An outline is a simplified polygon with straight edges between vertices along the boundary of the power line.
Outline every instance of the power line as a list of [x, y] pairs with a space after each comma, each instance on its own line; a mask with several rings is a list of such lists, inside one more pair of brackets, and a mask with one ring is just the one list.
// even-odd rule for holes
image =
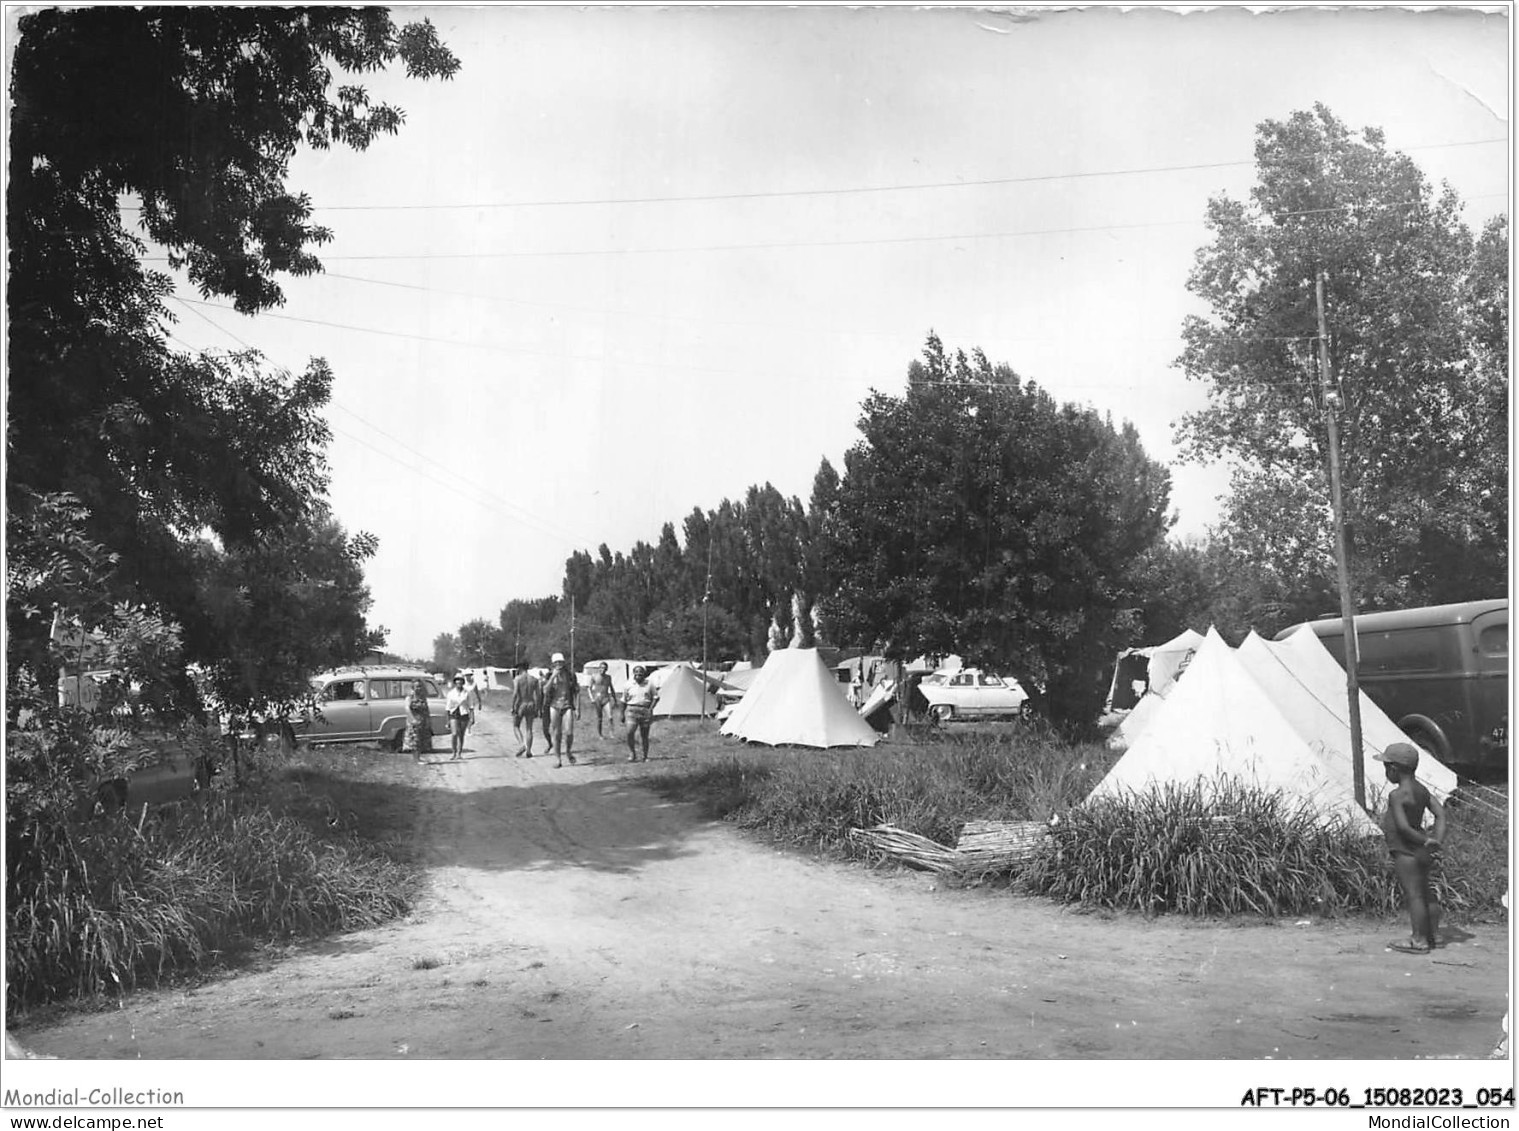
[[[480, 487], [469, 476], [461, 476], [464, 486], [477, 496], [473, 501], [491, 506], [544, 533], [577, 546], [589, 544], [583, 533], [569, 530], [537, 515]], [[458, 473], [407, 444], [334, 399], [332, 403], [337, 408], [411, 454], [453, 476]], [[459, 485], [443, 484], [457, 491]], [[374, 448], [384, 454], [390, 454], [384, 449]], [[344, 433], [355, 439], [351, 433]]]
[[[493, 495], [478, 488], [467, 477], [461, 477], [451, 470], [425, 456], [420, 457], [437, 466], [457, 482], [448, 482], [430, 473], [427, 468], [413, 466], [399, 459], [393, 451], [370, 442], [350, 431], [333, 424], [334, 431], [390, 460], [410, 473], [417, 475], [447, 490], [465, 494], [469, 502], [491, 509], [575, 548], [585, 545], [586, 541], [578, 534], [555, 529], [528, 513], [512, 514], [519, 509]], [[388, 435], [370, 422], [335, 402], [335, 406], [384, 435]]]
[[[471, 252], [428, 252], [355, 255], [323, 255], [323, 262], [436, 261], [491, 260], [545, 258], [576, 258], [621, 255], [670, 254], [805, 249], [957, 242], [1056, 235], [1068, 235], [1167, 227], [1197, 227], [1206, 224], [1206, 218], [1180, 220], [1153, 221], [931, 236], [910, 236], [841, 240], [826, 240], [594, 249], [556, 249], [529, 251]], [[1357, 203], [1324, 208], [1275, 213], [1272, 218], [1315, 215], [1349, 211], [1362, 207]], [[1385, 208], [1410, 207], [1426, 203], [1420, 199], [1378, 205]], [[144, 257], [144, 262], [167, 262], [168, 257]], [[1476, 195], [1468, 199], [1481, 199], [1506, 193]]]
[[[1209, 170], [1262, 164], [1253, 158], [1227, 161], [1033, 175], [1014, 177], [830, 188], [655, 196], [501, 201], [464, 203], [315, 205], [313, 211], [402, 211], [491, 210], [543, 207], [572, 207], [797, 198], [985, 187]], [[1507, 137], [1409, 146], [1405, 150], [1443, 149], [1507, 143]], [[140, 206], [127, 206], [127, 209], [140, 210]]]
[[[577, 545], [590, 544], [583, 534], [557, 525], [480, 488], [467, 476], [463, 476], [395, 437], [333, 397], [331, 402], [333, 406], [415, 456], [459, 480], [453, 483], [445, 483], [400, 461], [393, 452], [368, 443], [350, 432], [334, 427], [336, 431], [376, 451], [409, 470], [413, 471], [450, 490], [459, 490], [461, 481], [467, 490], [478, 496], [470, 501], [492, 507], [541, 532]], [[247, 349], [255, 349], [234, 333], [191, 306], [191, 300], [170, 296], [176, 301]]]
[[[614, 360], [608, 357], [576, 354], [501, 345], [495, 343], [436, 337], [370, 327], [264, 312], [257, 315], [260, 319], [279, 320], [401, 339], [469, 348], [509, 354], [543, 357], [555, 360], [576, 361], [602, 365]], [[698, 366], [666, 361], [641, 361], [634, 359], [616, 358], [616, 364], [644, 368], [654, 368], [666, 371], [676, 370], [701, 374], [717, 374], [726, 376], [775, 379], [783, 375], [773, 371], [764, 373], [713, 366]], [[218, 311], [233, 312], [233, 308], [199, 300], [189, 300], [174, 296], [177, 302], [202, 306]], [[800, 375], [813, 380], [822, 380], [806, 375]]]

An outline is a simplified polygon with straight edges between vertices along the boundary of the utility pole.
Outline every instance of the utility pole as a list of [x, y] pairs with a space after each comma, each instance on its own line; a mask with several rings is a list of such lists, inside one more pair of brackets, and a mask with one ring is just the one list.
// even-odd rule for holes
[[1364, 810], [1366, 806], [1365, 776], [1362, 753], [1362, 733], [1358, 681], [1358, 643], [1354, 620], [1354, 602], [1351, 590], [1348, 562], [1348, 547], [1343, 511], [1337, 414], [1342, 402], [1332, 380], [1324, 297], [1325, 272], [1319, 271], [1316, 278], [1316, 297], [1322, 396], [1327, 425], [1331, 499], [1335, 536], [1337, 567], [1344, 635], [1354, 795], [1357, 804]]
[[570, 598], [571, 609], [569, 643], [569, 667], [571, 672], [575, 672], [575, 650], [574, 646], [575, 632], [575, 598], [573, 593]]
[[711, 596], [711, 566], [712, 548], [711, 529], [709, 523], [708, 532], [708, 543], [707, 568], [704, 592], [702, 600], [703, 616], [702, 659], [702, 695], [701, 718], [706, 719], [706, 699], [708, 687], [708, 650], [708, 612]]

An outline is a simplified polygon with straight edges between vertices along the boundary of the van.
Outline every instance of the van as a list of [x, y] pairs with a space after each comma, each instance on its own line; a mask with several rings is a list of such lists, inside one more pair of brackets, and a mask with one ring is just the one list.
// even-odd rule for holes
[[[1495, 599], [1359, 615], [1354, 618], [1359, 657], [1358, 680], [1361, 690], [1418, 744], [1444, 763], [1468, 770], [1506, 771], [1508, 698], [1508, 600]], [[1345, 661], [1344, 618], [1325, 618], [1307, 623], [1343, 667]], [[1294, 626], [1276, 635], [1280, 641], [1302, 626]]]

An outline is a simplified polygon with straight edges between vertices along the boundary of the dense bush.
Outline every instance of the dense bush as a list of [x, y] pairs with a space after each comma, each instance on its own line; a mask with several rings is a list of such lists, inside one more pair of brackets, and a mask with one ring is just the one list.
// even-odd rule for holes
[[[10, 1008], [153, 982], [167, 974], [205, 968], [227, 954], [270, 939], [304, 937], [376, 924], [405, 911], [415, 890], [415, 871], [359, 837], [329, 797], [266, 774], [257, 790], [211, 790], [188, 802], [154, 811], [104, 817], [92, 811], [90, 785], [99, 767], [120, 764], [120, 748], [134, 749], [142, 740], [66, 722], [61, 727], [8, 732], [11, 783], [7, 809], [6, 944], [7, 1001]], [[207, 740], [187, 731], [179, 739], [190, 744]]]
[[[1066, 812], [1041, 851], [1019, 873], [1022, 888], [1063, 901], [1108, 908], [1193, 914], [1387, 914], [1398, 910], [1401, 902], [1383, 839], [1340, 819], [1323, 820], [1286, 795], [1227, 780], [1169, 784], [1120, 798], [1104, 798]], [[1439, 856], [1434, 879], [1438, 898], [1447, 910], [1468, 916], [1493, 912], [1506, 885], [1503, 830], [1492, 815], [1460, 806], [1452, 806], [1447, 850]]]

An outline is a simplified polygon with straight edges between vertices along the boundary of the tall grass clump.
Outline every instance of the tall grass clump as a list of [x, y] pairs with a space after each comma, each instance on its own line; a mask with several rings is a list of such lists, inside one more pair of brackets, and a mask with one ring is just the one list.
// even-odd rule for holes
[[[1296, 914], [1384, 916], [1401, 910], [1401, 895], [1390, 867], [1384, 839], [1343, 818], [1318, 815], [1297, 799], [1227, 778], [1153, 787], [1145, 792], [1097, 800], [1064, 813], [1044, 845], [1017, 878], [1022, 889], [1065, 902], [1153, 914], [1221, 915], [1246, 913], [1270, 916]], [[1508, 887], [1507, 825], [1501, 813], [1463, 805], [1459, 794], [1448, 805], [1447, 838], [1431, 879], [1444, 910], [1468, 918], [1503, 915], [1501, 900]]]
[[[70, 997], [124, 990], [177, 973], [199, 970], [260, 942], [313, 936], [372, 925], [405, 912], [416, 892], [416, 872], [333, 820], [331, 800], [298, 790], [279, 791], [277, 812], [270, 793], [216, 789], [180, 805], [130, 817], [94, 815], [69, 788], [68, 767], [81, 761], [66, 744], [89, 744], [85, 732], [35, 731], [9, 735], [8, 766], [22, 771], [22, 805], [7, 808], [6, 958], [8, 1007], [15, 1008]], [[27, 766], [61, 771], [45, 789]]]
[[[1509, 886], [1508, 817], [1506, 792], [1458, 789], [1445, 803], [1447, 822], [1445, 843], [1433, 876], [1437, 898], [1444, 907], [1472, 919], [1503, 920], [1507, 913], [1502, 901]], [[1497, 798], [1498, 805], [1481, 797], [1482, 792]]]
[[1062, 901], [1153, 914], [1169, 912], [1197, 915], [1252, 913], [1262, 915], [1356, 911], [1386, 913], [1395, 907], [1381, 843], [1340, 817], [1323, 818], [1281, 792], [1257, 788], [1230, 778], [1156, 785], [1146, 791], [1099, 799], [1068, 811], [1052, 831], [1052, 837], [1020, 873], [1025, 889]]
[[848, 838], [849, 829], [889, 824], [953, 846], [968, 819], [1044, 820], [1085, 796], [1105, 772], [1109, 760], [1100, 747], [1074, 749], [1049, 736], [1021, 735], [1008, 739], [975, 734], [930, 745], [825, 751], [750, 749], [649, 781], [665, 795], [698, 802], [709, 815], [725, 818], [783, 843], [850, 856], [866, 851]]

